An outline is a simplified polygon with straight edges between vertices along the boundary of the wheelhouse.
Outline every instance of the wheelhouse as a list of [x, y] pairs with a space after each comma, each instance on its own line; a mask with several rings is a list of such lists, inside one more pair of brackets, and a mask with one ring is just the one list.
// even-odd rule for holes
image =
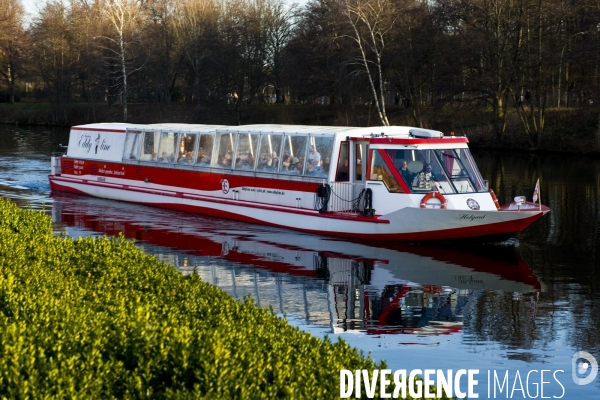
[[370, 158], [370, 170], [369, 179], [383, 181], [390, 192], [395, 193], [424, 193], [435, 190], [443, 194], [487, 192], [487, 184], [482, 178], [476, 166], [468, 148], [455, 148], [423, 149], [392, 146], [383, 146], [372, 150]]

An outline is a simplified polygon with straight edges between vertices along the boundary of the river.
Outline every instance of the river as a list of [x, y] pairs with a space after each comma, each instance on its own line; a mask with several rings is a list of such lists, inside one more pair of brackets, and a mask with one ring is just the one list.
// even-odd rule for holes
[[[572, 357], [576, 351], [587, 351], [600, 360], [600, 161], [577, 156], [472, 151], [481, 171], [503, 204], [519, 194], [531, 199], [536, 180], [541, 179], [541, 200], [553, 211], [507, 242], [495, 245], [447, 246], [345, 242], [336, 239], [93, 198], [50, 193], [48, 179], [50, 155], [68, 142], [68, 129], [28, 128], [0, 125], [0, 195], [24, 206], [51, 214], [56, 232], [76, 237], [123, 234], [143, 249], [187, 274], [195, 270], [206, 280], [238, 299], [251, 295], [259, 306], [268, 307], [294, 325], [317, 336], [340, 337], [376, 359], [385, 359], [391, 370], [406, 369], [478, 369], [476, 392], [480, 398], [507, 398], [513, 398], [554, 397], [568, 399], [598, 397], [600, 378], [586, 385], [576, 385], [572, 376]], [[493, 376], [506, 381], [502, 393]], [[585, 370], [578, 377], [590, 376], [591, 365]]]

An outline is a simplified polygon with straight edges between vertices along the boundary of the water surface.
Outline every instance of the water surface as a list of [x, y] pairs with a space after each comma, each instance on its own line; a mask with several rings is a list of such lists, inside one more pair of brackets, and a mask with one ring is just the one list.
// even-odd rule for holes
[[[571, 377], [571, 358], [575, 351], [586, 350], [600, 360], [600, 264], [598, 248], [600, 241], [600, 161], [571, 156], [515, 154], [473, 151], [482, 173], [503, 203], [520, 194], [530, 199], [537, 179], [541, 179], [541, 197], [552, 212], [507, 242], [493, 246], [444, 246], [350, 242], [336, 239], [98, 199], [62, 194], [50, 195], [48, 180], [50, 155], [68, 141], [67, 129], [29, 129], [0, 125], [0, 194], [24, 206], [44, 210], [52, 215], [56, 232], [73, 236], [123, 234], [145, 250], [187, 274], [195, 269], [202, 277], [237, 298], [251, 295], [259, 306], [269, 307], [295, 325], [318, 336], [340, 337], [377, 359], [385, 359], [391, 369], [480, 369], [477, 393], [487, 399], [487, 373], [508, 374], [512, 391], [518, 370], [525, 389], [527, 372], [531, 371], [529, 389], [532, 397], [541, 381], [541, 370], [549, 370], [544, 377], [544, 396], [561, 396], [563, 389], [552, 377], [554, 371], [565, 392], [563, 399], [592, 398], [599, 394], [600, 378], [585, 386], [575, 386]], [[524, 398], [518, 383], [512, 398]]]

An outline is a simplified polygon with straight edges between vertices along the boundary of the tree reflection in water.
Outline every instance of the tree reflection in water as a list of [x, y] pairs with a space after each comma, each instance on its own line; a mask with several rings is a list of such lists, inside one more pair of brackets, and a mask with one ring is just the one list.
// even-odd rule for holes
[[[553, 211], [518, 235], [516, 252], [522, 263], [504, 260], [497, 254], [477, 254], [477, 250], [404, 245], [390, 248], [380, 244], [348, 243], [278, 230], [82, 197], [50, 198], [47, 177], [51, 152], [60, 151], [59, 143], [66, 144], [67, 131], [3, 126], [0, 130], [0, 195], [39, 210], [46, 203], [45, 210], [53, 213], [57, 230], [75, 235], [125, 232], [127, 237], [135, 238], [141, 246], [189, 274], [196, 268], [203, 277], [239, 298], [249, 294], [263, 307], [272, 306], [275, 312], [283, 313], [309, 329], [326, 326], [329, 332], [361, 332], [372, 338], [411, 333], [413, 338], [447, 336], [461, 339], [454, 347], [454, 357], [483, 351], [488, 356], [478, 359], [483, 364], [486, 359], [516, 368], [527, 362], [533, 367], [555, 363], [554, 367], [570, 368], [568, 358], [576, 350], [585, 350], [600, 358], [600, 161], [576, 156], [515, 154], [480, 151], [473, 152], [482, 173], [503, 204], [519, 194], [531, 198], [537, 178], [541, 178], [541, 198]], [[411, 354], [405, 345], [418, 339], [386, 339], [388, 348], [379, 356], [393, 360], [401, 353], [389, 353], [393, 347], [403, 354]], [[366, 341], [362, 350], [373, 351], [373, 342]], [[483, 253], [491, 253], [489, 247], [483, 247]], [[451, 361], [439, 360], [443, 367]]]

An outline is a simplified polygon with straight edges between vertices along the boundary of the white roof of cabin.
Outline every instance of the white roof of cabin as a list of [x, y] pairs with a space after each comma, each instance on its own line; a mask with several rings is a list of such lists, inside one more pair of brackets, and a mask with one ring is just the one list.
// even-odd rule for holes
[[124, 130], [128, 128], [136, 128], [142, 126], [138, 124], [120, 123], [94, 123], [93, 124], [89, 124], [74, 126], [73, 128], [97, 129]]
[[269, 124], [258, 124], [254, 125], [229, 126], [220, 128], [219, 131], [237, 131], [247, 133], [259, 132], [309, 134], [325, 135], [337, 133], [341, 133], [347, 136], [356, 137], [378, 136], [382, 135], [389, 136], [409, 136], [409, 131], [416, 128], [401, 126], [358, 127], [328, 126], [287, 125]]
[[352, 127], [334, 126], [288, 125], [272, 124], [257, 124], [234, 126], [195, 124], [170, 123], [148, 124], [111, 123], [97, 123], [93, 124], [83, 125], [76, 126], [79, 128], [94, 129], [115, 129], [124, 131], [127, 129], [142, 129], [173, 130], [193, 132], [205, 132], [209, 131], [232, 132], [257, 133], [277, 133], [281, 134], [288, 133], [305, 134], [328, 135], [336, 133], [341, 133], [347, 136], [353, 137], [386, 136], [390, 137], [407, 136], [408, 138], [411, 129], [418, 129], [422, 131], [427, 131], [426, 129], [403, 126]]

